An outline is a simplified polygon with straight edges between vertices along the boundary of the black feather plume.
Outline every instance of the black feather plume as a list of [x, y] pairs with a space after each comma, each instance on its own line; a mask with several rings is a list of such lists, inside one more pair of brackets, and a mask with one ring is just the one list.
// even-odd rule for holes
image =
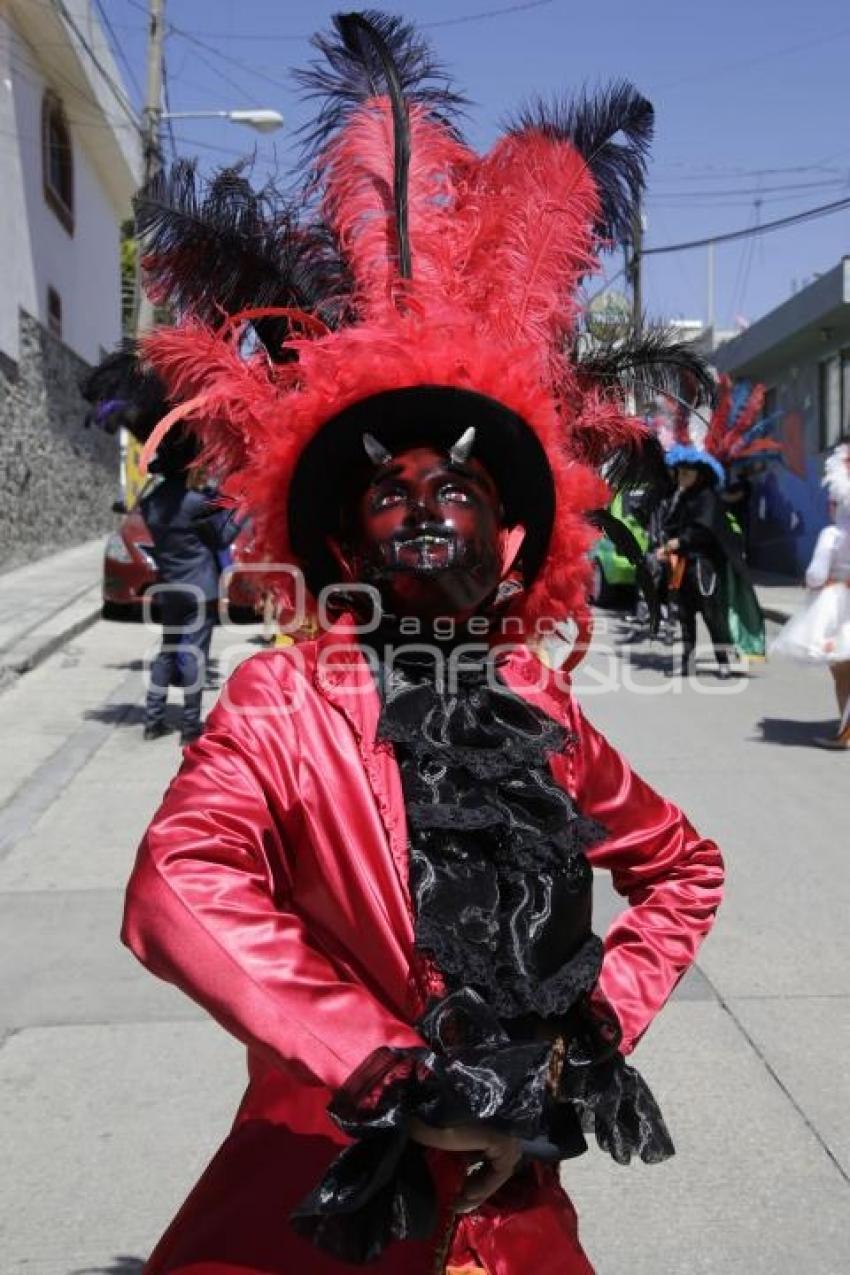
[[[209, 323], [248, 307], [289, 306], [316, 312], [331, 326], [334, 314], [343, 306], [348, 286], [340, 256], [330, 232], [321, 225], [300, 225], [295, 209], [271, 183], [255, 191], [245, 174], [245, 164], [220, 169], [206, 181], [198, 175], [195, 161], [181, 160], [152, 180], [134, 199], [137, 232], [142, 245], [146, 287], [159, 303], [168, 303]], [[267, 338], [269, 330], [284, 339], [288, 325], [270, 321], [256, 327], [274, 358], [278, 352]]]
[[613, 545], [618, 554], [627, 559], [634, 568], [637, 586], [645, 601], [649, 612], [649, 623], [650, 635], [654, 636], [657, 632], [660, 620], [660, 601], [656, 584], [646, 562], [645, 552], [628, 526], [607, 509], [601, 509], [592, 512], [588, 517], [590, 522], [606, 535]]
[[98, 365], [85, 375], [80, 382], [80, 393], [92, 406], [85, 419], [86, 426], [96, 426], [113, 435], [120, 428], [127, 428], [140, 443], [146, 441], [155, 426], [169, 409], [164, 384], [154, 372], [139, 365], [136, 342], [128, 337], [113, 351], [104, 356]]
[[695, 351], [692, 345], [679, 339], [667, 327], [647, 326], [637, 337], [629, 324], [603, 325], [591, 335], [582, 334], [573, 361], [580, 383], [611, 388], [623, 396], [631, 394], [641, 400], [660, 394], [681, 398], [686, 393], [691, 406], [713, 405], [716, 389], [714, 377], [705, 359]]
[[[317, 117], [301, 133], [306, 155], [315, 158], [356, 109], [370, 98], [386, 94], [388, 90], [384, 63], [377, 51], [379, 40], [394, 65], [400, 93], [406, 101], [422, 104], [436, 119], [453, 126], [466, 101], [452, 86], [448, 76], [431, 51], [427, 41], [404, 19], [372, 10], [334, 16], [335, 34], [317, 34], [311, 41], [321, 56], [308, 67], [293, 72], [308, 99], [320, 99], [322, 103]], [[354, 25], [371, 30], [372, 40], [352, 38]]]
[[[80, 382], [81, 393], [92, 406], [85, 419], [85, 425], [99, 428], [111, 435], [124, 428], [140, 443], [146, 442], [156, 426], [170, 408], [164, 384], [156, 374], [139, 361], [137, 343], [127, 337], [115, 350], [106, 355]], [[158, 447], [150, 468], [151, 472], [167, 476], [185, 473], [197, 459], [199, 452], [198, 442], [189, 423], [183, 422], [170, 430]]]
[[376, 72], [380, 66], [392, 109], [394, 150], [393, 165], [393, 197], [395, 217], [399, 276], [408, 279], [412, 278], [412, 267], [408, 223], [408, 183], [411, 147], [408, 111], [399, 71], [389, 47], [378, 29], [361, 14], [351, 13], [336, 16], [335, 21], [342, 40], [352, 57], [360, 61], [369, 80], [377, 89], [381, 78]]
[[534, 129], [559, 140], [569, 140], [585, 159], [597, 186], [602, 208], [597, 230], [603, 236], [617, 242], [631, 241], [646, 177], [646, 157], [653, 133], [654, 113], [652, 105], [629, 82], [619, 81], [593, 95], [584, 94], [574, 102], [535, 100], [521, 110], [517, 118], [507, 125], [512, 134]]

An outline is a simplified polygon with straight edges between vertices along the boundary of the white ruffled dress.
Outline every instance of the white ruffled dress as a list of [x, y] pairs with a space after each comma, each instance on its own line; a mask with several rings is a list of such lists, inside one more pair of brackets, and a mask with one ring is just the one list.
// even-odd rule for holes
[[770, 648], [772, 654], [811, 663], [829, 664], [850, 660], [850, 510], [833, 525], [826, 528], [820, 533], [813, 556], [806, 573], [806, 584], [810, 592], [804, 608], [783, 627]]

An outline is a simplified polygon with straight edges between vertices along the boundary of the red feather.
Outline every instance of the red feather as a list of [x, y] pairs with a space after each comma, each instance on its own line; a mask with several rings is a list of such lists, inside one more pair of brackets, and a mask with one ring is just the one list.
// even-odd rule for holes
[[[399, 286], [393, 192], [394, 144], [392, 114], [387, 98], [372, 99], [350, 119], [337, 139], [327, 148], [320, 161], [319, 180], [325, 184], [324, 213], [338, 233], [358, 286], [360, 304], [370, 314], [393, 302]], [[457, 281], [459, 242], [463, 239], [464, 223], [454, 212], [453, 173], [475, 157], [447, 128], [427, 118], [423, 107], [409, 106], [411, 152], [408, 182], [408, 215], [414, 285], [438, 285], [448, 297]]]
[[492, 331], [510, 340], [521, 336], [544, 351], [575, 325], [577, 303], [574, 294], [579, 278], [595, 269], [593, 224], [599, 209], [599, 197], [585, 161], [569, 142], [552, 140], [533, 130], [503, 138], [468, 176], [458, 207], [480, 218], [480, 228], [466, 267], [466, 286], [472, 307], [484, 315]]
[[736, 418], [733, 428], [729, 430], [724, 441], [724, 455], [734, 455], [738, 450], [736, 445], [755, 423], [762, 411], [767, 390], [763, 384], [757, 384], [752, 389], [744, 405]]
[[723, 442], [728, 429], [732, 406], [732, 382], [730, 377], [724, 373], [719, 376], [716, 404], [704, 442], [705, 450], [720, 458], [724, 451]]

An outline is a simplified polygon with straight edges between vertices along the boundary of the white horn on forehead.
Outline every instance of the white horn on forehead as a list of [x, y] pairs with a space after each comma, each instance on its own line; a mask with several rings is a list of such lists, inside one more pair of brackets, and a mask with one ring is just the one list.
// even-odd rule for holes
[[388, 464], [393, 458], [391, 452], [376, 438], [368, 432], [363, 435], [363, 443], [367, 456], [374, 465], [381, 466]]
[[461, 464], [469, 460], [474, 445], [476, 432], [475, 427], [470, 427], [462, 433], [462, 434], [451, 448], [449, 452], [449, 457], [452, 463]]

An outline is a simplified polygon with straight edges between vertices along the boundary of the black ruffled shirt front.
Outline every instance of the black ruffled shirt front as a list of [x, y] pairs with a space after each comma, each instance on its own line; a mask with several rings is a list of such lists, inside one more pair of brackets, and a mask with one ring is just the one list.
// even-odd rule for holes
[[[668, 1158], [674, 1148], [650, 1089], [619, 1052], [620, 1025], [589, 999], [600, 973], [604, 946], [592, 930], [592, 870], [584, 852], [607, 835], [554, 781], [547, 760], [571, 744], [564, 727], [507, 688], [487, 655], [464, 664], [413, 651], [380, 668], [381, 714], [377, 737], [392, 744], [399, 765], [410, 839], [410, 882], [417, 949], [433, 962], [447, 989], [418, 1024], [426, 1046], [414, 1050], [381, 1049], [372, 1054], [335, 1096], [329, 1113], [354, 1141], [292, 1217], [297, 1230], [347, 1262], [372, 1261], [393, 1238], [426, 1238], [436, 1224], [436, 1198], [424, 1166], [423, 1148], [406, 1137], [411, 1116], [440, 1127], [480, 1120], [522, 1140], [527, 1155], [559, 1160], [586, 1150], [585, 1132], [622, 1164], [636, 1155], [648, 1163]], [[554, 1037], [562, 1036], [566, 1049], [557, 1090], [552, 1092], [550, 1060]]]
[[379, 736], [393, 743], [400, 769], [410, 836], [410, 886], [414, 904], [416, 945], [431, 957], [451, 991], [470, 986], [503, 1021], [531, 1015], [549, 1019], [563, 1014], [595, 985], [601, 967], [602, 943], [591, 931], [592, 873], [583, 850], [606, 836], [601, 825], [580, 815], [568, 794], [554, 783], [546, 759], [565, 748], [568, 736], [560, 725], [509, 691], [498, 679], [494, 665], [480, 661], [451, 671], [452, 688], [442, 690], [435, 681], [432, 660], [397, 662], [385, 672]]

